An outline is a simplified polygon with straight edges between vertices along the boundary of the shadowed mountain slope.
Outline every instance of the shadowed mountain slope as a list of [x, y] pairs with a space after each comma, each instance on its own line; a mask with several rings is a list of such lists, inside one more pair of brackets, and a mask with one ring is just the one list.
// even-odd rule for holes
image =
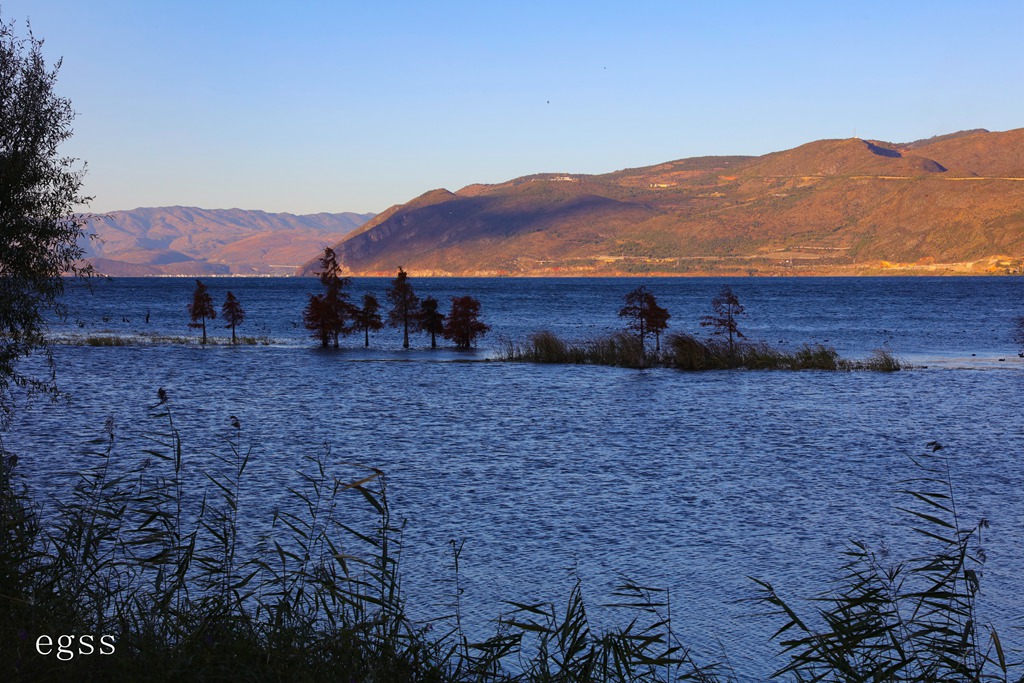
[[[454, 192], [438, 189], [391, 208], [334, 245], [346, 271], [366, 275], [392, 275], [400, 265], [413, 275], [811, 274], [847, 274], [893, 272], [1005, 272], [1018, 270], [1024, 257], [1024, 129], [996, 133], [974, 130], [904, 144], [862, 139], [823, 140], [759, 157], [700, 157], [599, 175], [536, 174], [493, 185], [471, 185]], [[312, 274], [316, 263], [313, 251], [300, 273]]]

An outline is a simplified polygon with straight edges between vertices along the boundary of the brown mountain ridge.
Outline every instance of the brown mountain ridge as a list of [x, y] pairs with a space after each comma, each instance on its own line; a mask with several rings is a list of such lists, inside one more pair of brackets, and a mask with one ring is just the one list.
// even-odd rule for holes
[[[392, 275], [400, 264], [413, 275], [551, 276], [658, 274], [662, 275], [944, 273], [1018, 273], [1024, 260], [1024, 128], [1003, 132], [972, 130], [903, 144], [861, 139], [822, 140], [763, 156], [699, 157], [599, 175], [541, 173], [493, 185], [471, 185], [454, 192], [438, 189], [383, 212], [334, 245], [345, 271], [360, 275]], [[311, 274], [317, 266], [312, 253], [299, 274]]]
[[204, 209], [193, 207], [174, 206], [117, 211], [95, 216], [89, 222], [88, 231], [96, 234], [99, 239], [82, 241], [86, 259], [102, 274], [125, 276], [168, 275], [292, 275], [314, 253], [366, 222], [374, 214], [326, 213], [303, 215], [234, 209]]

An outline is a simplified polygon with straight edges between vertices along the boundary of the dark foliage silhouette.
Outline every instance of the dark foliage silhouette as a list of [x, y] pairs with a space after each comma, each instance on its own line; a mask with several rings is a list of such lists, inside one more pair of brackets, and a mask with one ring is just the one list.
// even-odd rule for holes
[[443, 333], [444, 337], [455, 343], [456, 347], [463, 349], [468, 349], [476, 343], [477, 338], [485, 334], [491, 328], [479, 320], [481, 303], [471, 295], [461, 297], [453, 297], [451, 310], [445, 319]]
[[232, 292], [228, 291], [223, 305], [221, 311], [222, 318], [226, 323], [225, 327], [230, 328], [232, 336], [232, 344], [237, 344], [236, 327], [244, 321], [245, 317], [245, 312], [237, 298], [233, 294]]
[[353, 309], [353, 326], [355, 330], [364, 332], [364, 347], [369, 347], [369, 333], [372, 331], [378, 331], [383, 328], [383, 323], [379, 311], [379, 303], [376, 297], [372, 294], [366, 293], [363, 297], [362, 307]]
[[671, 316], [666, 309], [658, 305], [655, 297], [646, 286], [642, 285], [625, 296], [625, 306], [619, 311], [618, 315], [626, 319], [626, 328], [637, 333], [642, 348], [646, 347], [646, 336], [654, 333], [656, 341], [656, 351], [660, 351], [660, 335], [668, 326], [668, 321]]
[[325, 290], [322, 294], [310, 294], [310, 299], [304, 311], [303, 320], [305, 328], [310, 331], [312, 336], [320, 341], [323, 348], [333, 344], [334, 349], [339, 347], [339, 336], [353, 331], [348, 323], [354, 310], [348, 299], [348, 295], [344, 290], [350, 283], [350, 278], [341, 276], [341, 268], [333, 249], [326, 247], [320, 261], [320, 270], [316, 273]]
[[191, 320], [189, 327], [202, 330], [202, 338], [201, 343], [205, 345], [207, 342], [207, 332], [206, 323], [207, 319], [216, 319], [216, 313], [211, 295], [208, 293], [207, 288], [201, 281], [197, 279], [192, 301], [188, 308]]
[[[0, 427], [10, 416], [12, 388], [17, 387], [28, 392], [56, 397], [58, 393], [51, 354], [44, 334], [46, 313], [64, 314], [61, 298], [65, 284], [64, 274], [89, 275], [92, 269], [77, 265], [84, 253], [79, 241], [85, 234], [87, 217], [74, 212], [75, 206], [91, 200], [79, 194], [85, 172], [76, 159], [61, 156], [58, 150], [72, 135], [71, 123], [75, 115], [69, 100], [54, 93], [60, 61], [48, 69], [42, 54], [42, 41], [31, 35], [23, 39], [16, 34], [13, 22], [4, 22], [0, 16], [0, 231]], [[20, 371], [18, 360], [40, 349], [45, 359], [43, 374]]]
[[409, 349], [409, 332], [418, 330], [418, 323], [419, 299], [415, 294], [411, 285], [408, 281], [407, 273], [400, 266], [397, 275], [387, 290], [387, 297], [392, 306], [388, 316], [388, 323], [394, 327], [401, 327], [403, 331], [403, 348]]
[[439, 311], [437, 299], [428, 296], [421, 303], [419, 314], [419, 326], [422, 331], [430, 334], [431, 338], [431, 348], [436, 349], [436, 339], [437, 335], [443, 335], [444, 331], [444, 322], [445, 316]]

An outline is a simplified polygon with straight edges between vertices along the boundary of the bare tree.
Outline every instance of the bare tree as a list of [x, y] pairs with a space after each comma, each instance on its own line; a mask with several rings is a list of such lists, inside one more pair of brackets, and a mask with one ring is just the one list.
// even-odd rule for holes
[[714, 328], [713, 334], [728, 334], [730, 356], [734, 355], [734, 338], [746, 338], [738, 328], [737, 323], [737, 317], [744, 314], [745, 310], [729, 285], [724, 285], [717, 296], [712, 299], [713, 314], [702, 317], [701, 326], [709, 326]]

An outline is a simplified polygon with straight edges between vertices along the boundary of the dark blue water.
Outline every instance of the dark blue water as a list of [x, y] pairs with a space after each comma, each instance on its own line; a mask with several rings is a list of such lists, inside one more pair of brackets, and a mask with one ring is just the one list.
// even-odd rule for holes
[[[860, 356], [886, 345], [907, 359], [947, 363], [977, 357], [971, 364], [1016, 354], [1010, 332], [1014, 318], [1021, 315], [1022, 278], [808, 278], [566, 279], [441, 278], [412, 280], [418, 295], [436, 297], [445, 309], [451, 297], [471, 294], [481, 300], [484, 320], [494, 328], [481, 347], [496, 349], [504, 339], [522, 339], [537, 329], [550, 329], [569, 338], [585, 339], [622, 328], [617, 314], [625, 292], [646, 283], [672, 315], [669, 329], [701, 334], [700, 318], [711, 313], [710, 301], [724, 283], [732, 286], [747, 310], [740, 327], [749, 338], [792, 347], [805, 343], [829, 343], [845, 356]], [[199, 336], [188, 328], [187, 310], [195, 280], [127, 278], [95, 282], [92, 294], [71, 293], [71, 315], [53, 330], [58, 334], [142, 334]], [[206, 280], [218, 311], [229, 289], [240, 299], [249, 316], [238, 333], [272, 338], [276, 344], [306, 346], [310, 341], [302, 327], [302, 311], [310, 294], [320, 290], [316, 279], [228, 278]], [[357, 302], [365, 292], [373, 292], [385, 306], [386, 278], [355, 278], [349, 291]], [[372, 346], [392, 352], [399, 346], [397, 331], [388, 329], [375, 335]], [[429, 346], [427, 337], [420, 336], [419, 347]], [[220, 337], [229, 336], [218, 319]], [[359, 338], [352, 337], [350, 346], [361, 346]]]
[[[1012, 320], [1024, 312], [1020, 278], [938, 279], [601, 280], [413, 279], [419, 295], [476, 295], [492, 331], [473, 352], [431, 351], [424, 335], [406, 352], [396, 329], [373, 336], [368, 352], [355, 337], [341, 352], [319, 351], [301, 327], [301, 312], [315, 280], [223, 279], [206, 281], [218, 306], [230, 288], [249, 312], [239, 333], [266, 336], [270, 345], [202, 348], [178, 344], [104, 348], [60, 344], [56, 350], [60, 384], [73, 396], [70, 405], [37, 405], [24, 414], [4, 441], [23, 457], [28, 478], [40, 489], [58, 487], [53, 472], [72, 470], [109, 415], [128, 444], [159, 428], [148, 414], [158, 387], [166, 389], [189, 456], [203, 468], [231, 434], [228, 416], [237, 415], [254, 454], [242, 498], [253, 529], [287, 500], [294, 468], [329, 442], [336, 460], [363, 463], [385, 470], [395, 517], [405, 519], [404, 582], [413, 612], [425, 618], [448, 612], [452, 592], [450, 538], [466, 541], [461, 561], [464, 609], [471, 627], [483, 633], [509, 600], [565, 602], [577, 570], [598, 621], [620, 575], [671, 590], [677, 630], [705, 661], [726, 655], [743, 679], [762, 679], [779, 665], [768, 637], [780, 624], [753, 615], [751, 575], [771, 581], [786, 597], [809, 597], [828, 589], [847, 539], [859, 539], [902, 559], [922, 549], [896, 494], [902, 480], [916, 475], [909, 458], [935, 439], [946, 445], [963, 521], [991, 520], [982, 598], [987, 616], [1000, 625], [1004, 642], [1023, 643], [1013, 631], [1024, 611], [1020, 577], [1024, 571], [1024, 363], [1011, 341]], [[730, 283], [748, 312], [739, 325], [749, 338], [784, 345], [826, 341], [848, 357], [863, 357], [883, 345], [923, 368], [897, 373], [683, 372], [578, 366], [539, 366], [488, 361], [504, 339], [519, 340], [542, 327], [579, 340], [620, 328], [616, 313], [626, 292], [645, 282], [672, 314], [671, 328], [707, 334], [697, 323], [724, 282]], [[125, 279], [70, 294], [70, 316], [53, 331], [66, 340], [85, 334], [186, 335], [193, 280]], [[353, 294], [374, 291], [383, 302], [387, 280], [355, 280]]]

